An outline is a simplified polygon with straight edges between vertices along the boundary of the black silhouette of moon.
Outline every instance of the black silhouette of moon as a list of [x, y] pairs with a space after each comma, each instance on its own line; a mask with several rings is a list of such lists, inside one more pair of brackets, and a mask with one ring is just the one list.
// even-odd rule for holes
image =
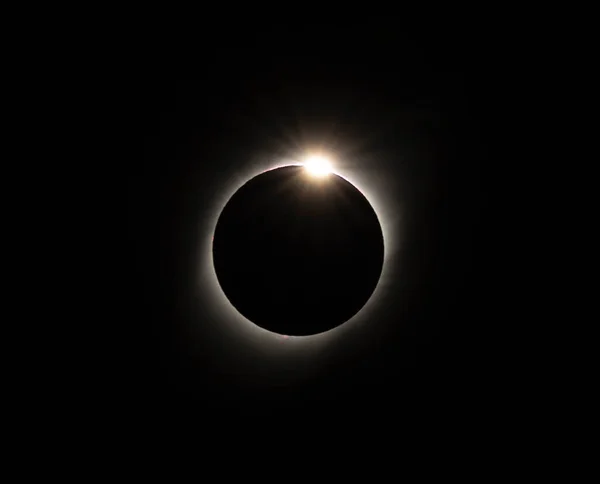
[[232, 196], [218, 217], [213, 240], [213, 261], [218, 282], [227, 298], [236, 310], [257, 326], [278, 334], [300, 336], [323, 333], [346, 322], [361, 310], [374, 292], [382, 271], [384, 256], [383, 232], [375, 211], [362, 193], [348, 181], [332, 173], [322, 178], [311, 176], [303, 166], [287, 166], [265, 172], [251, 179]]

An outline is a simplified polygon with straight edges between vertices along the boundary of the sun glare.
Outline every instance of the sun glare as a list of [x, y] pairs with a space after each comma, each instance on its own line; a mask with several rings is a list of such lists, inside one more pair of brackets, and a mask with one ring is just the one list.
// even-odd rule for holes
[[323, 177], [327, 175], [332, 171], [330, 162], [326, 158], [319, 156], [313, 156], [308, 158], [304, 164], [304, 165], [310, 175], [317, 177]]

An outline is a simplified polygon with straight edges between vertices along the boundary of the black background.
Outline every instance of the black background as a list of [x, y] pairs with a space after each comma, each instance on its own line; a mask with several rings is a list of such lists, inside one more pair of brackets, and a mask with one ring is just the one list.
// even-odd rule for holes
[[[406, 408], [433, 411], [442, 399], [448, 405], [476, 392], [487, 371], [486, 356], [494, 346], [492, 333], [500, 327], [492, 302], [496, 246], [489, 228], [489, 197], [499, 153], [491, 134], [497, 127], [502, 100], [490, 64], [498, 52], [490, 38], [478, 40], [441, 30], [410, 34], [397, 20], [380, 18], [351, 24], [326, 22], [300, 26], [280, 24], [262, 29], [232, 27], [220, 36], [205, 30], [166, 40], [156, 34], [128, 41], [116, 61], [110, 86], [116, 86], [111, 121], [131, 151], [118, 156], [110, 173], [119, 219], [125, 221], [114, 240], [120, 255], [112, 288], [118, 302], [105, 331], [114, 349], [106, 365], [116, 377], [108, 382], [117, 401], [144, 412], [177, 415], [199, 415], [206, 411], [223, 416], [349, 415], [357, 411], [389, 415]], [[222, 315], [195, 281], [198, 273], [199, 228], [213, 219], [217, 200], [252, 171], [253, 158], [287, 156], [291, 150], [316, 145], [332, 146], [356, 160], [365, 158], [372, 179], [381, 180], [388, 213], [402, 212], [402, 249], [394, 259], [387, 292], [369, 324], [339, 339], [313, 357], [309, 349], [285, 358], [258, 343], [247, 344], [233, 332], [215, 329], [214, 322]], [[194, 337], [189, 336], [190, 320], [194, 322]]]

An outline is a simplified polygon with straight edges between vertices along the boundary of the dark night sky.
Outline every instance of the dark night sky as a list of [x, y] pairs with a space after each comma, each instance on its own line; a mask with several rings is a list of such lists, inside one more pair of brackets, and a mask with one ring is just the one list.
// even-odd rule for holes
[[[488, 136], [496, 104], [483, 54], [473, 44], [445, 34], [411, 35], [392, 21], [377, 20], [354, 26], [311, 25], [300, 28], [273, 27], [259, 32], [237, 31], [218, 40], [205, 34], [190, 34], [182, 41], [138, 43], [126, 57], [120, 108], [114, 115], [135, 151], [118, 169], [126, 199], [125, 269], [116, 284], [123, 289], [121, 316], [114, 326], [122, 341], [123, 367], [128, 395], [161, 408], [193, 413], [201, 409], [241, 415], [266, 415], [301, 410], [309, 414], [336, 408], [398, 408], [436, 400], [458, 388], [465, 367], [471, 373], [486, 345], [478, 338], [489, 317], [489, 276], [484, 269], [490, 257], [482, 247], [487, 199], [487, 183], [493, 148]], [[271, 164], [291, 158], [313, 147], [322, 147], [347, 164], [353, 178], [378, 200], [382, 223], [392, 235], [381, 296], [359, 323], [337, 336], [306, 343], [266, 336], [241, 323], [219, 295], [209, 275], [208, 241], [220, 209], [236, 188]]]

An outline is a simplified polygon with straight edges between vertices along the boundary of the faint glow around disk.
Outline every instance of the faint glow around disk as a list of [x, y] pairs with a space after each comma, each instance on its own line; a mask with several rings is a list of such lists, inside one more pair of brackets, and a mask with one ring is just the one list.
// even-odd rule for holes
[[[287, 166], [303, 166], [311, 176], [325, 176], [334, 172], [327, 158], [314, 155], [308, 158], [303, 158], [303, 162], [298, 162], [298, 158], [282, 159], [274, 163], [268, 160], [248, 164], [248, 168], [242, 172], [234, 179], [229, 180], [228, 189], [223, 191], [213, 207], [209, 219], [210, 230], [203, 229], [204, 238], [208, 235], [203, 253], [206, 261], [203, 265], [206, 272], [199, 274], [202, 286], [208, 291], [206, 295], [219, 313], [220, 323], [246, 340], [261, 346], [268, 341], [279, 344], [269, 346], [273, 348], [282, 348], [281, 341], [282, 336], [260, 327], [243, 316], [232, 306], [219, 285], [214, 266], [212, 247], [212, 239], [218, 218], [229, 199], [246, 182], [262, 173]], [[345, 161], [344, 163], [336, 163], [335, 174], [346, 180], [358, 189], [369, 201], [375, 210], [383, 231], [384, 241], [384, 262], [379, 281], [374, 292], [363, 308], [347, 322], [324, 333], [315, 335], [289, 337], [283, 347], [290, 349], [290, 345], [298, 347], [318, 342], [325, 344], [345, 332], [351, 324], [355, 325], [365, 320], [365, 315], [370, 313], [371, 309], [377, 306], [388, 283], [390, 275], [390, 259], [400, 246], [398, 238], [398, 210], [389, 206], [386, 202], [385, 178], [381, 178], [378, 171], [365, 169], [364, 166]]]
[[309, 174], [316, 177], [323, 177], [327, 175], [332, 172], [332, 168], [329, 160], [324, 157], [320, 156], [311, 156], [305, 161], [304, 165]]

